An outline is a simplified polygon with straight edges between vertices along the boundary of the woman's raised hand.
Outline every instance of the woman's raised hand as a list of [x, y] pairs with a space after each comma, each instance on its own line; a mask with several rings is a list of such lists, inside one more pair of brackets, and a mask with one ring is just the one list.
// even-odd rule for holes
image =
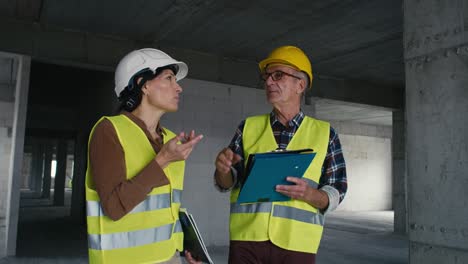
[[203, 135], [196, 135], [194, 129], [188, 134], [182, 132], [178, 135], [164, 144], [160, 151], [155, 158], [159, 165], [164, 168], [171, 162], [185, 160], [188, 158], [194, 147], [203, 137]]

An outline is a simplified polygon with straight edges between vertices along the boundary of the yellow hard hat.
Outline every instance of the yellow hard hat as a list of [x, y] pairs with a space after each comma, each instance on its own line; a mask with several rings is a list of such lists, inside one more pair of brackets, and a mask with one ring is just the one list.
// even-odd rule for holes
[[282, 46], [273, 50], [267, 58], [259, 62], [259, 67], [261, 72], [265, 71], [266, 67], [270, 64], [282, 64], [294, 67], [298, 70], [306, 73], [309, 78], [309, 89], [311, 86], [313, 77], [311, 64], [306, 54], [302, 50], [297, 47], [293, 46]]

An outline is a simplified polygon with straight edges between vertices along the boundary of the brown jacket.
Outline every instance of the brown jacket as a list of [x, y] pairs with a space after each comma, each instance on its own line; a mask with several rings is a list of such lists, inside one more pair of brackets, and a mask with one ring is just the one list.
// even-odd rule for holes
[[[147, 195], [153, 188], [164, 185], [169, 184], [169, 180], [160, 166], [154, 159], [142, 170], [132, 178], [127, 181], [126, 174], [126, 169], [124, 153], [116, 133], [115, 129], [109, 120], [105, 119], [97, 125], [91, 139], [89, 149], [89, 164], [93, 178], [94, 183], [102, 205], [105, 214], [113, 220], [117, 220], [125, 215], [146, 198]], [[151, 136], [143, 121], [134, 115], [128, 112], [122, 112], [143, 130], [154, 149], [157, 154], [163, 145], [163, 133], [161, 128], [158, 123], [157, 132], [159, 138], [155, 140]]]

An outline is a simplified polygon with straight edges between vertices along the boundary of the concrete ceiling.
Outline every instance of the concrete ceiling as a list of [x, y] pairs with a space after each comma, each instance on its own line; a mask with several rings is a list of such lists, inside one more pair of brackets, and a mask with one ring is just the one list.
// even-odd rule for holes
[[250, 0], [136, 0], [132, 1], [120, 0], [2, 0], [0, 4], [0, 16], [35, 22], [44, 27], [56, 26], [64, 29], [101, 34], [140, 41], [157, 43], [162, 46], [167, 46], [204, 52], [242, 60], [253, 60], [258, 61], [276, 46], [287, 44], [298, 45], [310, 55], [315, 72], [320, 75], [348, 79], [365, 80], [378, 84], [404, 86], [404, 78], [402, 31], [402, 0], [291, 0], [287, 1], [269, 0], [254, 1]]
[[[125, 39], [143, 43], [155, 43], [156, 46], [190, 50], [241, 61], [258, 61], [265, 57], [269, 51], [280, 45], [290, 44], [299, 46], [310, 56], [315, 75], [329, 80], [362, 81], [375, 85], [376, 90], [382, 87], [404, 89], [403, 39], [403, 17], [401, 0], [293, 0], [286, 1], [270, 0], [253, 1], [249, 0], [135, 0], [131, 1], [119, 0], [2, 0], [0, 4], [0, 18], [31, 23], [35, 27], [51, 30], [57, 29], [74, 32], [83, 32]], [[372, 109], [362, 115], [364, 119], [383, 114]], [[353, 108], [350, 112], [360, 112]], [[330, 101], [323, 106], [331, 105]]]

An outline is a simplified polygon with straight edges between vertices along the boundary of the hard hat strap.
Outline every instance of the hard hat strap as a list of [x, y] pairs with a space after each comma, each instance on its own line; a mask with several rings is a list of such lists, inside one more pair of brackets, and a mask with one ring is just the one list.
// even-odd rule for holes
[[130, 112], [137, 107], [141, 101], [141, 89], [146, 82], [146, 81], [150, 80], [154, 78], [154, 73], [148, 68], [146, 68], [141, 70], [132, 76], [129, 81], [128, 84], [120, 94], [118, 98], [121, 103], [126, 106], [123, 108]]
[[141, 88], [146, 82], [147, 81], [153, 79], [155, 75], [153, 71], [148, 68], [146, 68], [141, 70], [132, 76], [129, 81], [127, 86], [124, 90], [134, 91], [135, 90], [137, 91], [141, 89]]

